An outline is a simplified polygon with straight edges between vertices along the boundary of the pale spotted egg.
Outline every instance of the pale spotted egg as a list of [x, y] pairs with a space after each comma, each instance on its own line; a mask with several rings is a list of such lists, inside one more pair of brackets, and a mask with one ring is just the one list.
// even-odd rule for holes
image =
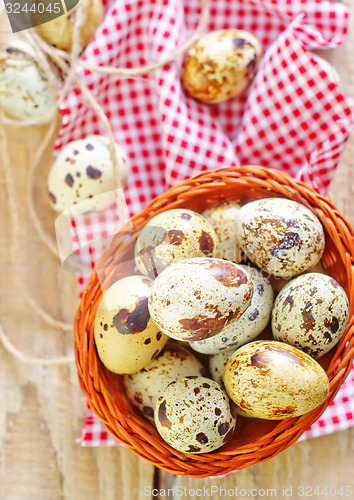
[[330, 276], [319, 273], [307, 273], [292, 280], [280, 291], [274, 303], [271, 322], [273, 335], [275, 339], [292, 345], [302, 350], [313, 357], [318, 357], [326, 353], [338, 343], [345, 330], [349, 317], [349, 303], [348, 298], [344, 290], [338, 282]]
[[325, 239], [323, 227], [319, 219], [310, 209], [299, 203], [285, 198], [267, 198], [253, 201], [242, 206], [236, 218], [235, 228], [239, 244], [249, 259], [261, 269], [275, 276], [285, 278], [293, 277], [305, 271], [318, 263], [322, 256], [325, 244]]
[[135, 256], [135, 261], [140, 272], [154, 278], [162, 271], [171, 264], [188, 258], [208, 256], [213, 256], [218, 242], [215, 232], [211, 224], [203, 217], [200, 214], [188, 209], [180, 208], [165, 211], [153, 217], [142, 229], [137, 239], [134, 252]]
[[120, 374], [133, 373], [143, 368], [160, 353], [169, 338], [161, 332], [151, 319], [148, 309], [148, 300], [151, 290], [152, 281], [148, 278], [136, 275], [123, 278], [113, 283], [103, 295], [96, 312], [94, 323], [94, 337], [98, 355], [102, 362], [110, 371]]
[[172, 338], [179, 340], [192, 341], [205, 339], [219, 333], [225, 326], [238, 319], [250, 304], [253, 293], [253, 284], [250, 275], [237, 264], [220, 259], [202, 257], [198, 258], [188, 259], [173, 264], [162, 271], [153, 283], [148, 303], [151, 316], [156, 325], [165, 333]]
[[274, 297], [274, 293], [271, 285], [268, 279], [257, 269], [250, 266], [238, 264], [240, 268], [245, 270], [250, 276], [252, 280], [254, 288], [252, 299], [250, 304], [241, 316], [235, 321], [228, 325], [223, 329], [218, 334], [206, 339], [189, 343], [192, 349], [201, 353], [208, 354], [215, 354], [220, 351], [234, 349], [256, 338], [266, 327], [270, 320]]
[[231, 438], [236, 424], [236, 416], [232, 414], [228, 397], [223, 388], [213, 380], [201, 376], [184, 378], [171, 383], [167, 387], [159, 397], [155, 409], [155, 423], [158, 431], [163, 439], [173, 448], [186, 453], [205, 453], [213, 451], [219, 448]]

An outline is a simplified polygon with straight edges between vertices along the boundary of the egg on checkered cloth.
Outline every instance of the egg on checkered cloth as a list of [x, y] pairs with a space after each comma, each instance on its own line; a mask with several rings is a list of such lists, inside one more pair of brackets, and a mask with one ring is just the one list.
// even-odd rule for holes
[[262, 46], [258, 39], [252, 34], [244, 30], [234, 29], [224, 29], [210, 32], [200, 38], [189, 50], [184, 59], [181, 70], [181, 82], [183, 87], [190, 96], [202, 102], [212, 104], [224, 102], [231, 99], [240, 94], [247, 88], [254, 77], [262, 54]]
[[[48, 187], [49, 203], [56, 212], [62, 212], [79, 203], [84, 211], [103, 210], [112, 205], [116, 200], [116, 193], [117, 179], [109, 147], [109, 141], [106, 137], [98, 135], [91, 135], [83, 139], [71, 141], [61, 149], [50, 169], [47, 183]], [[117, 167], [123, 188], [125, 186], [129, 172], [129, 163], [128, 158], [122, 147], [116, 143], [115, 152], [118, 163]]]

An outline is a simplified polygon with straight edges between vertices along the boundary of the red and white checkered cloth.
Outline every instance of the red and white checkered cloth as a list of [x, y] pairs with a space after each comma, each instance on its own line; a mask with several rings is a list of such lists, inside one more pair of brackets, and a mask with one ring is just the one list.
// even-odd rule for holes
[[[180, 59], [148, 75], [133, 79], [118, 79], [113, 76], [77, 68], [77, 74], [88, 85], [110, 120], [117, 141], [128, 153], [131, 164], [131, 173], [124, 193], [129, 214], [136, 213], [154, 197], [164, 192], [170, 186], [205, 169], [244, 164], [257, 164], [282, 170], [309, 183], [322, 193], [326, 191], [354, 123], [354, 107], [347, 95], [313, 57], [310, 51], [314, 49], [335, 48], [344, 42], [347, 34], [349, 11], [344, 4], [322, 0], [210, 0], [210, 19], [208, 30], [239, 28], [255, 33], [263, 45], [264, 53], [257, 75], [248, 91], [229, 102], [217, 105], [203, 105], [186, 96], [180, 85]], [[197, 25], [200, 15], [200, 0], [107, 0], [105, 19], [82, 57], [89, 64], [131, 68], [160, 60], [180, 46]], [[70, 141], [91, 134], [104, 134], [104, 129], [78, 88], [73, 88], [62, 108], [64, 125], [57, 142], [57, 149]], [[322, 416], [301, 438], [308, 438], [354, 426], [354, 373], [353, 369], [333, 403]], [[100, 241], [120, 228], [115, 211], [106, 211], [84, 217], [77, 245], [86, 251], [90, 247], [89, 260], [95, 261], [101, 250]], [[81, 441], [85, 447], [117, 444], [99, 421], [88, 410]], [[81, 292], [88, 276], [81, 273], [78, 278]]]

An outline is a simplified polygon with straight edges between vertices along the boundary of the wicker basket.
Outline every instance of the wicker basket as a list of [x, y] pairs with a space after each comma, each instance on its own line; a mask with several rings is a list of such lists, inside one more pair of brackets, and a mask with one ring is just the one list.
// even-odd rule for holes
[[354, 231], [332, 203], [305, 184], [281, 172], [256, 166], [244, 166], [207, 171], [186, 180], [155, 199], [142, 211], [132, 218], [133, 227], [140, 227], [161, 211], [173, 208], [184, 207], [200, 212], [213, 204], [233, 200], [243, 204], [252, 200], [267, 197], [285, 197], [298, 201], [313, 210], [324, 226], [326, 239], [325, 251], [322, 261], [325, 270], [341, 284], [348, 294], [350, 305], [350, 319], [346, 331], [338, 344], [326, 355], [320, 358], [320, 362], [327, 372], [330, 382], [330, 392], [327, 398], [319, 407], [305, 415], [280, 421], [270, 421], [244, 418], [240, 417], [232, 439], [218, 451], [204, 454], [184, 454], [173, 449], [163, 441], [152, 424], [145, 419], [132, 405], [125, 394], [121, 377], [110, 372], [102, 365], [96, 353], [93, 330], [95, 312], [102, 295], [102, 288], [107, 289], [110, 284], [131, 271], [126, 264], [132, 254], [136, 236], [127, 230], [125, 237], [115, 236], [103, 253], [96, 265], [100, 273], [100, 281], [95, 270], [92, 275], [84, 293], [74, 323], [76, 361], [80, 385], [93, 411], [114, 436], [139, 456], [160, 468], [171, 473], [195, 477], [215, 476], [246, 467], [271, 458], [295, 442], [308, 427], [316, 421], [332, 400], [349, 372], [354, 358], [354, 280]]

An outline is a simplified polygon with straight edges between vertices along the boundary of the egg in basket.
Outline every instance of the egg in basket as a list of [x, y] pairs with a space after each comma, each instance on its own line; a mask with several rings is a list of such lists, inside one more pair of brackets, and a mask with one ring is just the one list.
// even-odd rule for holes
[[[330, 201], [305, 184], [281, 172], [256, 166], [242, 166], [206, 171], [182, 182], [155, 199], [143, 210], [132, 217], [128, 227], [143, 228], [137, 233], [126, 231], [126, 237], [114, 236], [99, 259], [85, 290], [75, 320], [75, 353], [80, 384], [92, 410], [115, 437], [142, 458], [171, 473], [199, 477], [215, 476], [269, 459], [293, 443], [321, 414], [333, 399], [351, 367], [354, 355], [353, 325], [353, 230]], [[214, 207], [228, 207], [230, 213], [216, 216]], [[154, 231], [148, 230], [150, 221]]]

